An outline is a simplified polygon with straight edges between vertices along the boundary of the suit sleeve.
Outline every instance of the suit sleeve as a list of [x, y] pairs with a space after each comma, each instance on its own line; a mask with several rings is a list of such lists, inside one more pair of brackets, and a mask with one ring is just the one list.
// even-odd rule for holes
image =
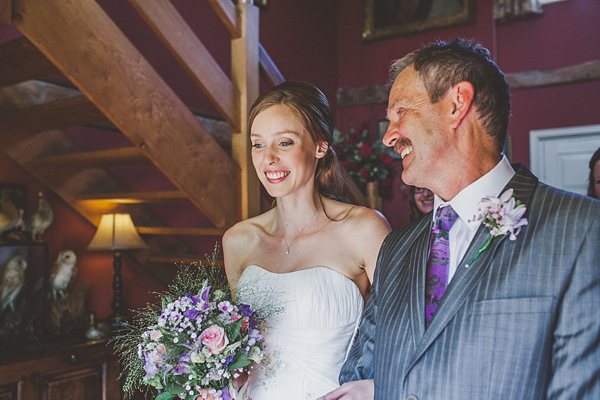
[[554, 332], [554, 339], [552, 361], [553, 374], [548, 388], [547, 399], [600, 399], [600, 213], [595, 213], [589, 230], [585, 234], [584, 239], [574, 265], [571, 276], [561, 301], [557, 322]]

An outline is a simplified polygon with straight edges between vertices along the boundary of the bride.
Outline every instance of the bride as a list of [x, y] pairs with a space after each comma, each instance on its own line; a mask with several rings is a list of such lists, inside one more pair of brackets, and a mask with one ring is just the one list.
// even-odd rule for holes
[[[243, 397], [254, 400], [297, 399], [315, 399], [338, 387], [338, 375], [355, 332], [363, 308], [363, 297], [373, 276], [379, 249], [390, 228], [384, 217], [376, 211], [336, 201], [342, 194], [342, 181], [336, 156], [331, 147], [334, 124], [332, 113], [327, 100], [320, 90], [310, 84], [298, 82], [284, 82], [259, 97], [252, 107], [249, 118], [253, 163], [260, 180], [270, 195], [276, 198], [276, 206], [266, 213], [238, 223], [224, 234], [223, 243], [226, 273], [233, 288], [246, 282], [260, 282], [271, 293], [276, 293], [284, 311], [273, 317], [263, 331], [268, 351], [272, 359], [268, 369], [255, 368], [242, 389]], [[252, 304], [251, 294], [239, 292], [239, 300]]]

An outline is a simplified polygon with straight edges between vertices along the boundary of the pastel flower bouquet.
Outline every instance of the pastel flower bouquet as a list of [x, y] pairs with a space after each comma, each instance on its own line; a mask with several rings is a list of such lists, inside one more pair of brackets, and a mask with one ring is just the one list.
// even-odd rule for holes
[[145, 386], [155, 388], [157, 392], [156, 400], [185, 399], [236, 399], [234, 379], [249, 372], [253, 363], [259, 364], [267, 362], [266, 350], [258, 326], [276, 310], [254, 309], [249, 305], [234, 302], [225, 277], [214, 265], [213, 253], [213, 265], [206, 266], [195, 264], [182, 266], [174, 282], [165, 293], [159, 294], [162, 308], [150, 305], [138, 312], [138, 318], [125, 328], [125, 332], [113, 339], [123, 365], [124, 392], [128, 395]]

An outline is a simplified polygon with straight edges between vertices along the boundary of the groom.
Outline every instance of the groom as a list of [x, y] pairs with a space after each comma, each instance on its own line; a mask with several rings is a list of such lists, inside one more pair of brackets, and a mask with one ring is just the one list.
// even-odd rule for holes
[[[403, 179], [406, 184], [429, 188], [436, 195], [433, 213], [391, 233], [385, 240], [379, 255], [372, 293], [360, 323], [359, 333], [340, 375], [342, 386], [323, 399], [527, 399], [600, 399], [600, 202], [544, 185], [522, 165], [511, 166], [501, 154], [510, 114], [510, 95], [507, 82], [485, 48], [460, 38], [425, 46], [393, 64], [388, 109], [389, 127], [382, 141], [403, 156]], [[491, 230], [477, 219], [479, 201], [488, 196], [496, 197], [509, 210], [520, 203], [525, 206], [509, 213], [511, 217], [497, 222], [513, 234], [496, 236], [483, 251]]]

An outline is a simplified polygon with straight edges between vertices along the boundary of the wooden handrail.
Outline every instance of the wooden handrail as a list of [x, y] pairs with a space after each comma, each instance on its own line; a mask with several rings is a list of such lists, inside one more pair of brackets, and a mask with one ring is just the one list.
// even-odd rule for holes
[[125, 148], [75, 153], [38, 158], [29, 161], [28, 165], [32, 167], [52, 166], [53, 169], [60, 168], [75, 168], [79, 169], [96, 168], [103, 168], [116, 166], [133, 165], [150, 163], [142, 151], [135, 147], [125, 147]]
[[234, 3], [230, 0], [208, 0], [208, 1], [215, 11], [223, 23], [229, 31], [232, 39], [236, 39], [240, 37], [241, 33], [238, 25], [237, 16], [237, 12]]
[[212, 236], [219, 236], [223, 235], [224, 231], [223, 229], [211, 228], [188, 228], [166, 227], [150, 227], [138, 226], [136, 228], [139, 234], [164, 235], [189, 235]]
[[260, 71], [261, 75], [267, 82], [271, 87], [279, 84], [285, 81], [283, 76], [277, 67], [264, 48], [262, 44], [259, 43], [259, 55]]
[[239, 130], [239, 115], [236, 114], [239, 108], [236, 104], [237, 95], [236, 90], [230, 80], [202, 43], [187, 24], [181, 15], [169, 1], [141, 0], [129, 0], [134, 7], [193, 79], [215, 106], [234, 131]]

